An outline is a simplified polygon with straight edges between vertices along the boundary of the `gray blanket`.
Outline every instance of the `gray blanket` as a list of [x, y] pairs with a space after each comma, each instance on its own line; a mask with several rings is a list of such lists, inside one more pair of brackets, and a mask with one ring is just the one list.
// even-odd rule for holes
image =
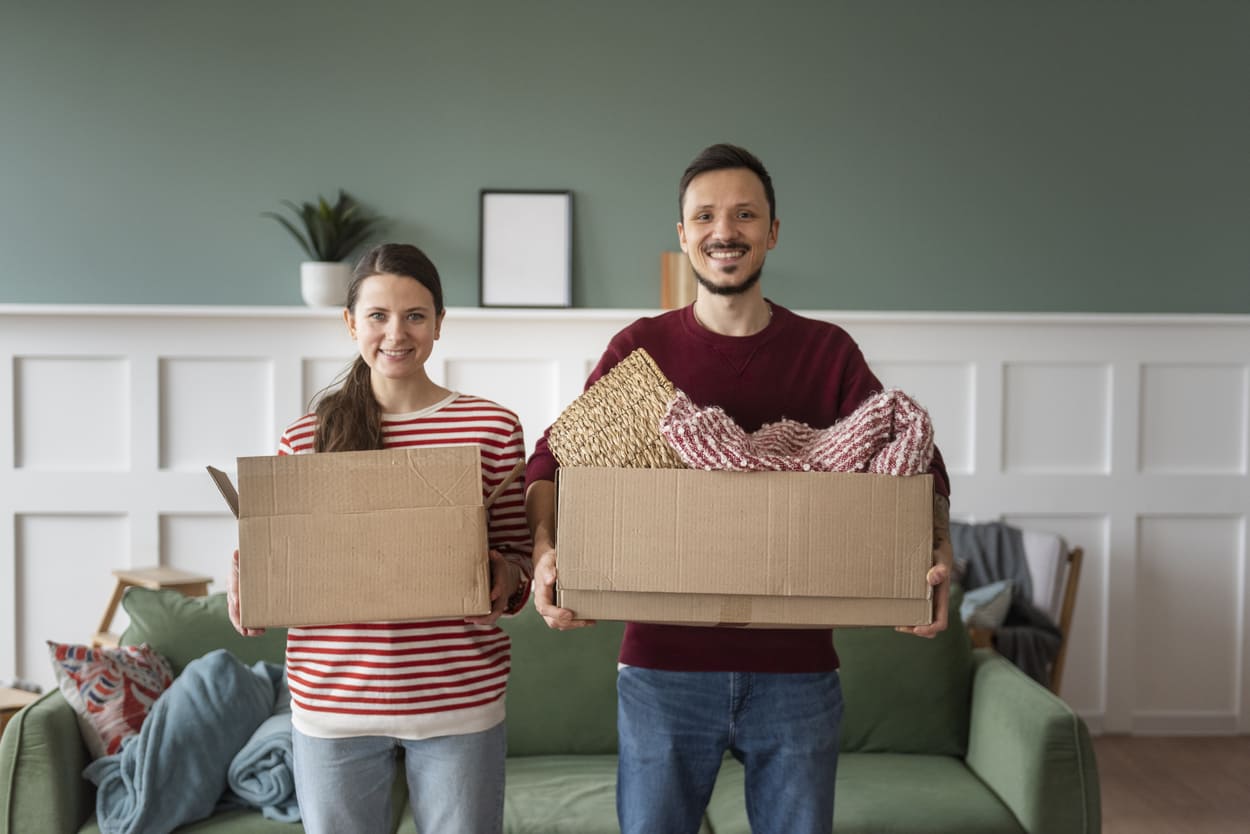
[[1051, 666], [1057, 656], [1061, 641], [1061, 632], [1049, 614], [1036, 607], [1032, 601], [1032, 586], [1021, 530], [1001, 522], [969, 524], [952, 521], [950, 525], [951, 540], [957, 568], [962, 570], [962, 583], [967, 590], [1004, 579], [1011, 580], [1014, 588], [1012, 602], [1004, 623], [994, 634], [994, 648], [1043, 686], [1049, 686]]
[[1002, 580], [1012, 580], [1014, 598], [1032, 599], [1032, 585], [1021, 530], [1001, 522], [971, 524], [952, 521], [949, 527], [957, 572], [962, 574], [961, 584], [968, 590]]

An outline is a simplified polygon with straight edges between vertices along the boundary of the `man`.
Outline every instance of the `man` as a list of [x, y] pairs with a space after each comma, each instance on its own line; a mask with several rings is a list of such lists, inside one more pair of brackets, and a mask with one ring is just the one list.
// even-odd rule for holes
[[[831, 629], [784, 630], [670, 626], [629, 622], [623, 639], [618, 677], [620, 756], [617, 793], [618, 814], [624, 834], [694, 834], [698, 829], [726, 750], [744, 764], [747, 809], [754, 834], [827, 834], [831, 831], [842, 700]], [[747, 432], [784, 417], [823, 428], [850, 414], [867, 396], [882, 389], [853, 340], [837, 326], [800, 317], [765, 298], [759, 285], [766, 254], [777, 244], [779, 227], [771, 178], [757, 157], [733, 145], [713, 145], [697, 155], [680, 180], [678, 239], [694, 268], [699, 284], [694, 305], [633, 323], [613, 338], [586, 385], [590, 385], [638, 346], [647, 349], [668, 378], [699, 406], [719, 405]], [[551, 628], [568, 629], [592, 624], [555, 605], [552, 588], [557, 577], [554, 474], [557, 467], [543, 437], [527, 465], [527, 512], [534, 535], [536, 606]], [[935, 619], [931, 626], [899, 629], [929, 638], [946, 628], [951, 553], [947, 531], [949, 486], [940, 456], [935, 454], [935, 562], [926, 579], [935, 589]]]

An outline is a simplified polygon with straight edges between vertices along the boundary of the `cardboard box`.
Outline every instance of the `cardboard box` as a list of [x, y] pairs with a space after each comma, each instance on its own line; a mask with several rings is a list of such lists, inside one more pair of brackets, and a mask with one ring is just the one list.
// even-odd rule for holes
[[483, 504], [479, 449], [474, 445], [238, 458], [238, 494], [223, 471], [208, 468], [239, 521], [241, 620], [248, 627], [307, 625], [482, 615], [490, 611], [486, 516]]
[[932, 475], [906, 477], [841, 473], [749, 473], [580, 467], [559, 470], [557, 499], [558, 603], [583, 618], [697, 624], [735, 624], [756, 626], [875, 626], [918, 625], [932, 623], [932, 592], [924, 577], [932, 564]]

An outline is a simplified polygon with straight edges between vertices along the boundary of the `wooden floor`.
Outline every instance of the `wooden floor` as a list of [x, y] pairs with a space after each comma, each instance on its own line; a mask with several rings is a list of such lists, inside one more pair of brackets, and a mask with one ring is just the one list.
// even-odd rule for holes
[[1104, 834], [1250, 834], [1250, 736], [1226, 737], [1145, 737], [1103, 736], [1094, 738], [1101, 787]]

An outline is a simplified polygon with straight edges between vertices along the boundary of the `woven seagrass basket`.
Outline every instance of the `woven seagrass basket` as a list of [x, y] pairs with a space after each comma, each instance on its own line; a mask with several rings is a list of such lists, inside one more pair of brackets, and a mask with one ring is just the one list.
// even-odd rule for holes
[[552, 425], [548, 435], [548, 445], [560, 466], [600, 466], [634, 468], [687, 468], [660, 433], [659, 424], [675, 394], [675, 389], [646, 351], [638, 347], [572, 402]]

